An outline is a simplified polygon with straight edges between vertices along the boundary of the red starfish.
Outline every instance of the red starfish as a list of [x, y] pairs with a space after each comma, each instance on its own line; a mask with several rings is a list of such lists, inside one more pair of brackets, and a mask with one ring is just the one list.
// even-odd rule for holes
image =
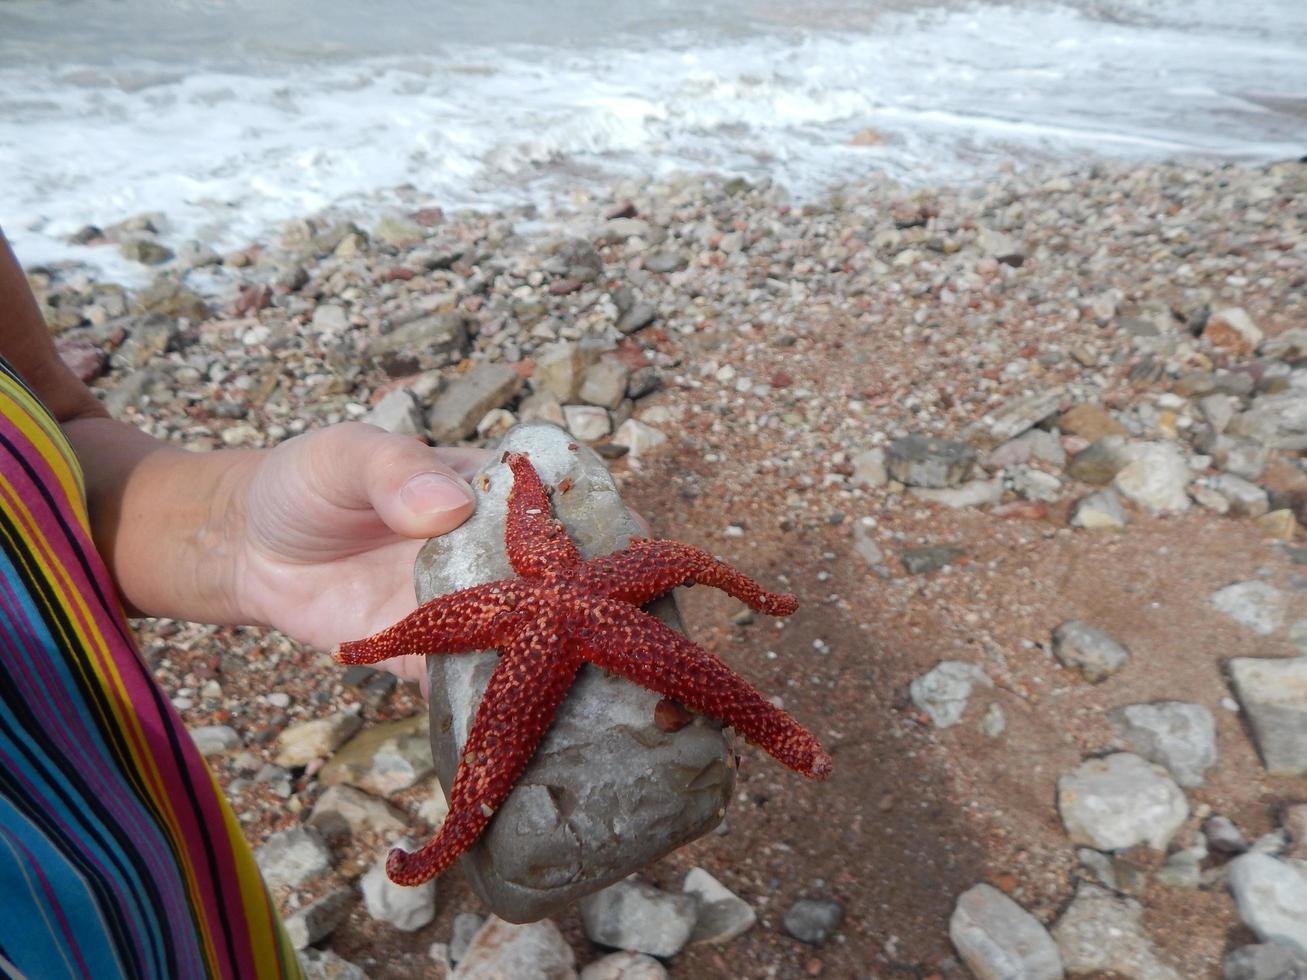
[[717, 658], [637, 607], [679, 586], [698, 583], [718, 588], [767, 615], [786, 616], [798, 607], [794, 595], [767, 593], [749, 578], [698, 549], [673, 541], [632, 538], [626, 550], [584, 561], [560, 522], [551, 516], [547, 491], [525, 453], [504, 456], [515, 477], [508, 501], [505, 550], [519, 578], [492, 582], [431, 599], [397, 624], [369, 638], [340, 645], [334, 656], [343, 664], [369, 664], [400, 655], [472, 652], [498, 647], [502, 653], [479, 704], [452, 787], [450, 810], [437, 836], [416, 853], [392, 850], [386, 864], [388, 876], [398, 884], [417, 885], [442, 873], [476, 840], [529, 762], [583, 662], [587, 661], [731, 726], [790, 768], [818, 780], [829, 774], [832, 761], [812, 735]]

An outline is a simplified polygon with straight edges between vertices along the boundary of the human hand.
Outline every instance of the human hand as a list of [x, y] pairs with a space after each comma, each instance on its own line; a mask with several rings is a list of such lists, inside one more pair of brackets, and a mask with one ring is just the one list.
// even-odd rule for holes
[[[359, 423], [343, 423], [297, 437], [252, 457], [243, 492], [235, 494], [239, 536], [234, 605], [248, 612], [250, 619], [270, 625], [296, 639], [324, 649], [378, 632], [417, 607], [412, 573], [416, 556], [427, 538], [446, 533], [467, 520], [475, 506], [467, 480], [492, 457], [489, 450], [426, 447], [422, 442]], [[390, 660], [384, 665], [402, 678], [418, 682], [426, 694], [426, 657], [414, 656]]]

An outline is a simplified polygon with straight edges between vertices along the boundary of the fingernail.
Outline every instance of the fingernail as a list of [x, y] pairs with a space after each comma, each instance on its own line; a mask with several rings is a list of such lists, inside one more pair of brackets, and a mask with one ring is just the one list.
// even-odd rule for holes
[[457, 510], [473, 502], [469, 489], [454, 479], [436, 472], [425, 472], [414, 475], [400, 488], [400, 499], [411, 513], [420, 516]]

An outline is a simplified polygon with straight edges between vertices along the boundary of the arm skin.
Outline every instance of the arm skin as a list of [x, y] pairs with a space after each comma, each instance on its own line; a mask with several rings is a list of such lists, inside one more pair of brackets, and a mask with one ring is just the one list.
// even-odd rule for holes
[[490, 455], [476, 450], [434, 449], [414, 440], [353, 422], [330, 426], [267, 449], [188, 452], [108, 417], [102, 405], [60, 360], [36, 302], [9, 246], [0, 236], [0, 351], [61, 422], [83, 466], [93, 536], [130, 612], [219, 624], [271, 625], [296, 638], [324, 648], [377, 630], [415, 607], [411, 565], [424, 539], [456, 528], [473, 510], [473, 499], [465, 481]]

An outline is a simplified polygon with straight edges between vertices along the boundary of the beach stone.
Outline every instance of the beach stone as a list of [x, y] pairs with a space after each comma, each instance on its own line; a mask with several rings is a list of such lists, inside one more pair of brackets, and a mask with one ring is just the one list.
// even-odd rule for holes
[[174, 254], [170, 249], [158, 242], [150, 239], [136, 238], [123, 242], [120, 246], [120, 254], [127, 260], [146, 265], [160, 265], [172, 259]]
[[243, 744], [240, 734], [229, 726], [224, 725], [198, 726], [189, 730], [190, 734], [201, 754], [206, 757], [221, 754], [239, 748]]
[[477, 424], [476, 431], [478, 438], [489, 439], [499, 439], [519, 421], [514, 414], [506, 409], [499, 408], [490, 410]]
[[885, 453], [885, 465], [890, 477], [910, 487], [937, 488], [955, 487], [965, 482], [973, 470], [977, 457], [976, 450], [967, 443], [919, 435], [911, 435], [892, 441]]
[[1215, 723], [1211, 712], [1203, 705], [1174, 701], [1127, 705], [1112, 711], [1110, 720], [1132, 750], [1149, 761], [1164, 766], [1181, 787], [1194, 787], [1202, 784], [1205, 771], [1216, 764]]
[[844, 909], [838, 901], [802, 898], [795, 901], [785, 913], [781, 922], [785, 932], [797, 940], [814, 946], [823, 944], [837, 928], [843, 919]]
[[1307, 775], [1307, 657], [1282, 658], [1235, 658], [1228, 663], [1234, 692], [1249, 721], [1257, 748], [1268, 773], [1275, 775]]
[[611, 441], [613, 445], [626, 447], [632, 457], [639, 457], [646, 454], [651, 450], [667, 442], [667, 435], [660, 430], [636, 419], [627, 419], [617, 430]]
[[575, 400], [582, 385], [586, 370], [591, 358], [588, 351], [574, 342], [561, 341], [543, 346], [535, 355], [535, 368], [531, 381], [534, 389], [552, 394], [560, 403], [568, 403]]
[[1251, 439], [1220, 434], [1205, 451], [1211, 456], [1216, 467], [1228, 473], [1250, 480], [1260, 479], [1269, 463], [1269, 448]]
[[503, 406], [517, 394], [522, 384], [522, 378], [509, 364], [482, 362], [463, 375], [457, 376], [436, 398], [427, 414], [427, 423], [430, 436], [435, 443], [450, 443], [465, 439], [474, 433], [478, 423], [490, 410]]
[[325, 786], [347, 783], [376, 796], [390, 796], [412, 786], [431, 772], [434, 766], [430, 745], [428, 715], [418, 714], [407, 718], [373, 725], [342, 747], [318, 774], [318, 781]]
[[698, 912], [698, 902], [695, 896], [665, 892], [633, 878], [618, 882], [580, 900], [579, 911], [587, 936], [598, 944], [665, 958], [673, 956], [686, 945], [694, 929]]
[[656, 308], [650, 304], [642, 302], [637, 302], [621, 314], [616, 324], [618, 331], [624, 334], [631, 334], [647, 326], [653, 322], [657, 315]]
[[1235, 855], [1243, 853], [1249, 849], [1249, 843], [1244, 835], [1230, 819], [1223, 815], [1214, 815], [1206, 820], [1203, 825], [1203, 831], [1209, 850], [1220, 854]]
[[625, 397], [630, 370], [626, 365], [616, 358], [609, 357], [598, 360], [586, 371], [578, 395], [581, 401], [591, 405], [601, 406], [611, 410], [617, 408]]
[[[431, 880], [415, 886], [398, 885], [386, 875], [385, 865], [390, 848], [386, 848], [360, 880], [360, 888], [368, 914], [375, 920], [388, 923], [405, 932], [412, 932], [430, 923], [435, 915], [436, 881]], [[409, 838], [401, 838], [393, 845], [410, 852], [416, 846]]]
[[451, 980], [576, 980], [575, 955], [555, 924], [548, 919], [527, 924], [513, 924], [491, 915], [473, 938], [466, 952], [451, 975]]
[[1105, 486], [1113, 481], [1117, 474], [1132, 461], [1131, 448], [1124, 438], [1117, 436], [1108, 436], [1099, 440], [1073, 456], [1067, 466], [1067, 472], [1072, 478], [1094, 486]]
[[1242, 920], [1257, 936], [1260, 941], [1282, 943], [1307, 956], [1307, 864], [1281, 860], [1268, 854], [1248, 853], [1230, 862], [1229, 884]]
[[1211, 394], [1199, 399], [1199, 411], [1215, 433], [1223, 433], [1238, 410], [1238, 401], [1228, 394]]
[[1130, 753], [1116, 753], [1103, 758], [1087, 760], [1076, 769], [1058, 779], [1058, 806], [1065, 828], [1073, 843], [1086, 845], [1102, 851], [1124, 850], [1141, 843], [1161, 851], [1188, 817], [1188, 806], [1182, 791], [1163, 770]]
[[1126, 436], [1129, 432], [1108, 411], [1100, 406], [1087, 403], [1081, 403], [1064, 412], [1059, 419], [1058, 426], [1063, 433], [1082, 437], [1092, 443], [1108, 436]]
[[330, 785], [321, 795], [311, 811], [307, 823], [328, 838], [362, 832], [376, 832], [389, 838], [402, 833], [407, 824], [403, 813], [385, 801], [346, 784]]
[[132, 296], [131, 312], [138, 315], [155, 314], [176, 318], [184, 317], [196, 322], [207, 319], [212, 311], [206, 302], [196, 293], [174, 280], [162, 278]]
[[[535, 920], [623, 877], [714, 827], [723, 815], [735, 781], [731, 755], [717, 723], [700, 716], [675, 733], [661, 731], [654, 718], [658, 695], [586, 665], [582, 669], [529, 766], [478, 841], [459, 859], [475, 893], [501, 918]], [[505, 451], [525, 451], [548, 486], [570, 477], [572, 490], [553, 499], [555, 513], [586, 558], [618, 550], [638, 532], [600, 458], [558, 427], [536, 423], [518, 426], [497, 445], [492, 463], [471, 483], [477, 496], [477, 512], [459, 528], [427, 543], [418, 559], [415, 575], [419, 600], [513, 575], [504, 551], [504, 520], [512, 473], [499, 461]], [[429, 658], [432, 748], [441, 785], [451, 785], [478, 700], [499, 657], [493, 653]], [[679, 627], [674, 600], [665, 596], [650, 607], [665, 622]]]
[[369, 340], [364, 351], [365, 356], [381, 364], [389, 374], [396, 377], [437, 368], [458, 359], [469, 351], [471, 343], [469, 334], [470, 316], [460, 311], [447, 311], [417, 317]]
[[1062, 957], [1063, 965], [1068, 975], [1108, 973], [1131, 980], [1185, 980], [1179, 973], [1159, 960], [1142, 926], [1143, 907], [1132, 899], [1119, 897], [1096, 885], [1082, 882], [1077, 889], [1075, 898], [1051, 931]]
[[1202, 881], [1201, 861], [1206, 857], [1206, 851], [1200, 847], [1182, 849], [1167, 856], [1163, 866], [1153, 875], [1153, 880], [1164, 887], [1180, 889], [1197, 889]]
[[683, 256], [671, 251], [654, 251], [644, 257], [643, 262], [644, 269], [656, 273], [668, 273], [678, 271], [686, 267], [687, 261]]
[[1269, 636], [1283, 625], [1287, 609], [1287, 598], [1270, 584], [1258, 581], [1245, 581], [1226, 586], [1216, 591], [1211, 597], [1212, 606], [1235, 621], [1262, 636]]
[[1186, 489], [1193, 475], [1181, 450], [1171, 443], [1146, 443], [1134, 448], [1132, 461], [1117, 472], [1114, 478], [1114, 487], [1123, 495], [1133, 502], [1158, 513], [1182, 513], [1192, 505]]
[[968, 429], [968, 438], [976, 437], [990, 446], [995, 446], [1015, 438], [1058, 412], [1065, 395], [1064, 388], [1052, 387], [1038, 392], [1011, 400], [984, 416]]
[[1307, 391], [1295, 387], [1279, 393], [1262, 395], [1255, 400], [1247, 411], [1235, 416], [1227, 428], [1228, 435], [1244, 437], [1268, 449], [1278, 449], [1297, 452], [1307, 449]]
[[296, 950], [302, 950], [326, 938], [344, 921], [354, 901], [354, 891], [349, 888], [339, 888], [286, 916], [283, 921], [287, 935]]
[[1116, 491], [1109, 488], [1088, 495], [1080, 499], [1075, 505], [1069, 520], [1069, 525], [1089, 530], [1105, 530], [1116, 531], [1123, 530], [1128, 523], [1129, 518]]
[[467, 952], [478, 933], [486, 922], [486, 917], [475, 913], [463, 912], [456, 915], [452, 925], [450, 941], [448, 945], [448, 958], [451, 965], [455, 965], [466, 957]]
[[1062, 623], [1052, 632], [1052, 651], [1055, 657], [1065, 668], [1078, 670], [1090, 683], [1100, 683], [1124, 667], [1130, 656], [1126, 648], [1104, 631], [1081, 621], [1071, 620]]
[[340, 333], [348, 329], [350, 322], [347, 311], [341, 306], [334, 303], [321, 303], [314, 310], [311, 322], [312, 330], [322, 333]]
[[617, 952], [590, 963], [580, 972], [580, 980], [664, 980], [668, 975], [665, 967], [657, 960], [644, 954], [629, 952]]
[[751, 929], [757, 923], [757, 914], [749, 904], [728, 889], [704, 869], [696, 867], [687, 874], [683, 886], [683, 892], [697, 899], [697, 919], [689, 940], [689, 944], [704, 943], [723, 943], [735, 938]]
[[884, 448], [876, 447], [859, 453], [852, 458], [851, 463], [853, 470], [851, 481], [855, 486], [878, 487], [885, 485], [889, 479]]
[[992, 683], [984, 671], [974, 664], [958, 661], [943, 661], [926, 673], [914, 679], [910, 684], [909, 693], [914, 705], [928, 716], [935, 727], [946, 728], [958, 724], [964, 715], [970, 695], [976, 685], [992, 688]]
[[1269, 496], [1263, 488], [1238, 476], [1226, 473], [1211, 477], [1206, 484], [1227, 501], [1227, 512], [1234, 516], [1258, 518], [1267, 513], [1269, 508]]
[[1002, 499], [1004, 488], [1002, 479], [992, 480], [973, 480], [956, 487], [940, 488], [909, 487], [909, 493], [916, 498], [954, 509], [986, 506], [996, 504]]
[[404, 435], [419, 436], [425, 433], [425, 422], [421, 408], [413, 392], [406, 388], [397, 388], [387, 393], [361, 420], [390, 432]]
[[1237, 354], [1250, 354], [1262, 342], [1264, 334], [1242, 308], [1235, 307], [1224, 309], [1211, 313], [1203, 330], [1203, 338], [1216, 347]]
[[[1028, 500], [1052, 503], [1060, 499], [1063, 487], [1061, 481], [1054, 475], [1026, 466], [1020, 466], [1015, 468], [1011, 474], [1012, 487], [1020, 496]], [[999, 485], [1001, 496], [1002, 488], [1001, 481]]]
[[966, 554], [966, 549], [959, 545], [932, 545], [905, 549], [901, 553], [901, 560], [906, 571], [911, 575], [927, 574], [954, 563]]
[[1285, 508], [1270, 512], [1254, 518], [1254, 523], [1264, 537], [1288, 542], [1293, 540], [1296, 535], [1298, 524], [1294, 511], [1290, 509]]
[[331, 871], [331, 855], [317, 831], [301, 826], [290, 829], [273, 833], [255, 853], [255, 860], [268, 887], [274, 889], [281, 886], [298, 887]]
[[1056, 945], [1042, 924], [1012, 899], [991, 885], [981, 883], [974, 886], [959, 897], [950, 921], [949, 935], [961, 958], [978, 980], [1059, 980], [1063, 975], [1061, 956]]
[[140, 316], [124, 318], [114, 322], [127, 331], [127, 337], [114, 353], [112, 363], [133, 369], [144, 368], [175, 345], [181, 332], [177, 320], [172, 316], [153, 313]]
[[371, 230], [371, 239], [400, 248], [407, 248], [422, 242], [426, 236], [426, 232], [421, 226], [396, 216], [384, 216]]
[[578, 439], [588, 442], [595, 441], [608, 435], [611, 430], [611, 419], [607, 410], [601, 407], [586, 405], [566, 405], [563, 409], [567, 430]]
[[345, 711], [323, 718], [312, 719], [289, 726], [280, 733], [277, 739], [279, 751], [275, 758], [276, 764], [288, 768], [306, 765], [313, 760], [328, 757], [351, 737], [364, 723], [358, 711]]
[[298, 954], [304, 980], [368, 980], [367, 974], [360, 968], [330, 951], [310, 947], [302, 950]]
[[1307, 980], [1307, 954], [1291, 946], [1278, 943], [1262, 943], [1244, 946], [1227, 953], [1222, 964], [1222, 980]]
[[662, 383], [662, 373], [652, 365], [638, 368], [631, 372], [627, 380], [626, 397], [633, 399], [639, 399], [655, 391]]

